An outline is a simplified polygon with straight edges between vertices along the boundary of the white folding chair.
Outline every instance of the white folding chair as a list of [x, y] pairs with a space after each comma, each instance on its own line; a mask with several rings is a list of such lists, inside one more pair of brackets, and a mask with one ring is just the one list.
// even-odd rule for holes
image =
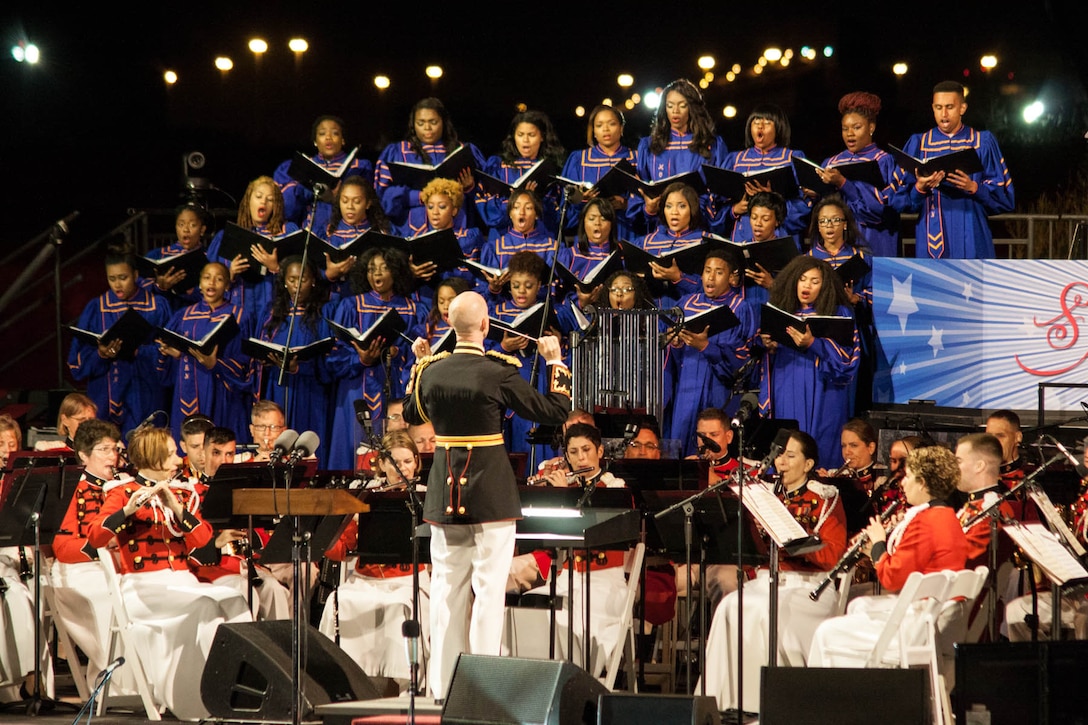
[[856, 567], [852, 566], [840, 576], [838, 583], [838, 596], [836, 604], [836, 610], [834, 616], [841, 616], [845, 613], [849, 600], [850, 591]]
[[[99, 559], [105, 574], [112, 612], [110, 628], [110, 638], [108, 658], [112, 662], [122, 651], [125, 657], [125, 666], [132, 674], [135, 681], [139, 699], [149, 720], [158, 721], [162, 719], [161, 712], [166, 708], [155, 703], [144, 665], [142, 654], [135, 645], [132, 635], [132, 623], [129, 617], [120, 588], [120, 576], [115, 565], [112, 552], [105, 548], [98, 549]], [[98, 715], [107, 711], [112, 700], [118, 706], [125, 706], [130, 697], [109, 697], [110, 683], [107, 682], [100, 695], [98, 706]]]
[[636, 641], [633, 623], [633, 611], [640, 581], [640, 575], [645, 554], [645, 544], [640, 542], [633, 550], [633, 554], [626, 563], [625, 568], [628, 575], [623, 612], [620, 622], [620, 638], [613, 652], [605, 675], [600, 680], [609, 690], [613, 690], [623, 656], [627, 650], [628, 682], [633, 692], [637, 692], [637, 681], [634, 675], [634, 666], [636, 647]]
[[87, 680], [86, 667], [80, 662], [76, 648], [69, 635], [66, 626], [58, 613], [53, 585], [48, 570], [43, 570], [42, 574], [45, 584], [42, 589], [43, 609], [43, 620], [52, 624], [55, 629], [58, 644], [62, 647], [67, 658], [68, 666], [81, 701], [85, 701], [89, 698], [90, 692]]

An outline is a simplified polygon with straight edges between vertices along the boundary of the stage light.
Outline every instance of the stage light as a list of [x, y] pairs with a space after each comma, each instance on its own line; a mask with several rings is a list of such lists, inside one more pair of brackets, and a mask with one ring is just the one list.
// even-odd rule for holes
[[164, 80], [168, 85], [172, 85], [176, 84], [178, 80], [178, 76], [176, 72], [172, 70], [165, 71], [163, 76]]
[[1025, 122], [1031, 124], [1035, 123], [1043, 114], [1045, 109], [1041, 101], [1037, 100], [1025, 107], [1022, 113]]
[[726, 105], [723, 109], [723, 116], [726, 118], [735, 118], [737, 114], [737, 108], [732, 105]]
[[905, 75], [908, 71], [908, 65], [904, 62], [896, 62], [892, 67], [892, 72], [897, 76], [901, 76]]
[[660, 94], [654, 91], [648, 91], [643, 96], [643, 105], [650, 109], [655, 110], [658, 108], [660, 101]]
[[575, 116], [581, 118], [585, 116], [586, 110], [584, 106], [579, 105], [575, 109]]
[[375, 86], [380, 90], [384, 90], [389, 88], [391, 83], [390, 78], [384, 75], [376, 75], [373, 80]]
[[980, 66], [987, 71], [991, 70], [997, 66], [998, 61], [996, 55], [988, 54], [980, 57]]
[[249, 41], [248, 46], [249, 50], [255, 54], [260, 55], [268, 51], [268, 43], [264, 40], [260, 38], [254, 38]]
[[834, 50], [832, 46], [828, 45], [823, 47], [823, 55], [828, 58], [832, 57]]
[[13, 59], [20, 63], [37, 64], [40, 60], [40, 50], [35, 44], [20, 41], [17, 45], [13, 46], [11, 51]]
[[601, 105], [612, 107], [613, 105], [613, 101], [610, 97], [602, 98]]
[[443, 76], [444, 72], [441, 66], [435, 65], [431, 65], [426, 67], [425, 72], [428, 77], [433, 80], [437, 80]]
[[640, 94], [636, 92], [632, 94], [631, 99], [635, 104], [637, 104], [641, 103], [642, 99], [641, 94]]
[[698, 66], [701, 70], [706, 71], [712, 70], [716, 66], [716, 61], [713, 56], [705, 55], [698, 58], [697, 63]]
[[634, 79], [632, 75], [627, 73], [623, 73], [617, 76], [617, 81], [618, 85], [622, 88], [628, 88], [633, 85]]
[[778, 62], [783, 56], [781, 49], [775, 47], [771, 47], [764, 50], [763, 57], [769, 62]]
[[698, 84], [701, 89], [705, 90], [709, 88], [709, 82], [704, 78], [703, 78], [699, 80]]
[[716, 75], [712, 72], [709, 71], [704, 74], [704, 78], [708, 83], [713, 82], [715, 76]]
[[737, 63], [731, 67], [731, 71], [735, 74], [739, 74], [742, 72], [742, 68], [741, 64]]
[[229, 71], [233, 68], [233, 62], [231, 58], [224, 56], [219, 56], [215, 58], [214, 64], [217, 69], [224, 72]]
[[306, 52], [309, 47], [308, 42], [302, 38], [291, 38], [288, 43], [288, 48], [293, 52], [297, 54]]
[[630, 110], [634, 109], [635, 105], [636, 105], [634, 101], [630, 99], [626, 99], [628, 100], [625, 100], [624, 105], [626, 109]]
[[730, 71], [726, 73], [726, 81], [731, 82], [735, 81], [736, 77], [736, 73], [734, 71], [730, 70]]

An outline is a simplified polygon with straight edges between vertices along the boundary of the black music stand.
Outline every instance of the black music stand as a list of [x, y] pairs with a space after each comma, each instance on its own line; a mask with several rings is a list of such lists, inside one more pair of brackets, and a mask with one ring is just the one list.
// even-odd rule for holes
[[633, 491], [646, 490], [681, 490], [692, 491], [708, 487], [710, 462], [699, 459], [615, 459], [609, 463], [608, 470], [615, 476], [624, 480], [627, 487]]
[[[23, 709], [28, 716], [36, 717], [44, 707], [49, 711], [62, 704], [76, 712], [79, 708], [72, 704], [43, 697], [41, 687], [42, 620], [41, 581], [41, 546], [52, 542], [66, 513], [71, 498], [82, 472], [79, 468], [64, 466], [65, 459], [48, 458], [44, 457], [27, 457], [27, 466], [24, 472], [15, 471], [12, 484], [0, 515], [0, 546], [31, 546], [33, 551], [33, 564], [29, 574], [34, 583], [34, 608], [36, 625], [34, 635], [35, 669], [35, 685], [30, 700], [13, 702], [1, 707], [0, 711]], [[45, 462], [62, 464], [35, 467], [40, 458], [45, 458]]]
[[[408, 493], [404, 491], [384, 491], [368, 490], [361, 499], [370, 506], [370, 512], [359, 513], [359, 533], [356, 553], [360, 564], [400, 565], [413, 563], [412, 541], [413, 531], [413, 519], [408, 508]], [[420, 548], [418, 555], [418, 563], [429, 563], [429, 549]], [[421, 499], [425, 501], [425, 492], [419, 492]]]

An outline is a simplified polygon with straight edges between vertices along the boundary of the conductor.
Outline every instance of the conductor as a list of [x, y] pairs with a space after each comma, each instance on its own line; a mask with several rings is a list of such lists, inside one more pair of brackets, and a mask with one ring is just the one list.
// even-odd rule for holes
[[518, 373], [519, 361], [506, 355], [484, 351], [483, 344], [490, 326], [485, 298], [474, 292], [463, 292], [452, 301], [447, 315], [458, 339], [454, 351], [431, 356], [426, 341], [418, 338], [412, 348], [418, 360], [412, 372], [403, 416], [411, 424], [433, 423], [436, 446], [422, 518], [431, 525], [431, 650], [428, 685], [435, 700], [444, 698], [459, 653], [496, 655], [500, 654], [506, 584], [515, 549], [515, 522], [522, 514], [515, 478], [500, 430], [507, 408], [523, 418], [545, 424], [562, 424], [570, 409], [571, 377], [562, 360], [558, 338], [546, 335], [537, 341], [538, 352], [547, 365], [548, 394], [537, 393]]

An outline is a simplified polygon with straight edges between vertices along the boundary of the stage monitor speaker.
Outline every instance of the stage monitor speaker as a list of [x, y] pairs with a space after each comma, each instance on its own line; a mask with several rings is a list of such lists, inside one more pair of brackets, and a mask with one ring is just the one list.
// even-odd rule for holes
[[929, 725], [931, 712], [927, 674], [923, 669], [900, 669], [763, 667], [761, 680], [760, 725], [793, 725], [800, 722], [809, 725], [871, 725], [874, 721], [884, 725]]
[[1088, 722], [1088, 690], [1084, 685], [1084, 663], [1088, 661], [1088, 641], [1043, 641], [1038, 642], [955, 644], [956, 680], [953, 695], [953, 708], [958, 722], [967, 722], [972, 709], [987, 711], [990, 725], [1007, 725], [1031, 722], [1058, 725], [1083, 725]]
[[496, 725], [597, 725], [597, 699], [609, 692], [601, 683], [582, 669], [568, 662], [493, 656], [462, 654], [458, 659], [449, 687], [441, 720], [443, 724], [474, 725], [480, 723]]
[[618, 693], [600, 696], [598, 710], [598, 725], [661, 725], [665, 723], [672, 725], [721, 725], [722, 720], [714, 697], [706, 696], [639, 694]]
[[[200, 693], [205, 707], [213, 717], [229, 720], [291, 720], [294, 701], [292, 646], [292, 623], [289, 619], [219, 625], [202, 675]], [[351, 658], [316, 628], [306, 624], [307, 631], [300, 633], [306, 645], [300, 682], [303, 716], [310, 715], [315, 707], [333, 702], [375, 699], [382, 696], [377, 687]]]

